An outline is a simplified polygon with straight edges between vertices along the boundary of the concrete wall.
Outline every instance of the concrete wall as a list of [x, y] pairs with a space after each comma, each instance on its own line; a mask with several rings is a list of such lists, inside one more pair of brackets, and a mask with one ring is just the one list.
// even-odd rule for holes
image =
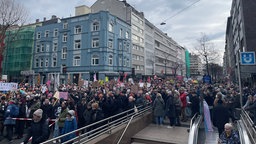
[[[120, 143], [121, 144], [131, 144], [131, 137], [137, 133], [141, 130], [148, 126], [148, 125], [152, 123], [152, 114], [153, 113], [149, 112], [140, 117], [134, 119], [129, 126]], [[116, 144], [121, 136], [125, 128], [127, 123], [117, 129], [112, 131], [112, 134], [108, 135], [103, 135], [94, 140], [90, 142], [87, 143], [90, 144]]]

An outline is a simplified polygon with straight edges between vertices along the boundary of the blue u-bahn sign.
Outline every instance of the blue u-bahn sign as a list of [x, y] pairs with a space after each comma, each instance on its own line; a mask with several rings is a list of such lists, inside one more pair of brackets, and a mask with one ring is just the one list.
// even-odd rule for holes
[[241, 65], [255, 65], [255, 52], [241, 52], [240, 55], [240, 59]]

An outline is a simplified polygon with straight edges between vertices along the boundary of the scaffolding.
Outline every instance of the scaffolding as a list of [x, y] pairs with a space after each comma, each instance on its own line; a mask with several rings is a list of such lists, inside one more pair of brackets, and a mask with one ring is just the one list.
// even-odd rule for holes
[[8, 75], [8, 79], [9, 81], [18, 82], [24, 81], [26, 77], [25, 76], [21, 76], [21, 71], [31, 70], [32, 68], [32, 59], [34, 43], [34, 36], [35, 26], [31, 25], [33, 26], [22, 27], [22, 28], [10, 30], [6, 32], [5, 43], [4, 57], [3, 64], [3, 74]]

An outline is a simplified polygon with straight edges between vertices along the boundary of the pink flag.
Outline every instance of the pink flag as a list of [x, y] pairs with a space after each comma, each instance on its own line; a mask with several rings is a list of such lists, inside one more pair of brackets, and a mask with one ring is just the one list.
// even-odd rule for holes
[[49, 88], [51, 81], [52, 80], [48, 80], [46, 83], [46, 84]]
[[66, 100], [68, 99], [68, 92], [59, 92], [59, 98], [62, 98]]
[[96, 72], [93, 77], [94, 78], [94, 82], [97, 81]]

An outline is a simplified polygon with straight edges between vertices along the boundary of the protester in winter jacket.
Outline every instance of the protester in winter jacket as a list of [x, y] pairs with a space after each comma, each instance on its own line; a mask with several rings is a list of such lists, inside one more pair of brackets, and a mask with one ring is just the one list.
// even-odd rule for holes
[[154, 114], [156, 124], [161, 125], [163, 124], [163, 120], [165, 115], [165, 103], [160, 93], [158, 93], [156, 98], [153, 103], [153, 116]]
[[184, 87], [182, 87], [179, 89], [180, 95], [180, 99], [182, 103], [181, 110], [181, 121], [185, 121], [183, 122], [187, 121], [187, 118], [185, 114], [185, 109], [187, 105], [187, 98], [186, 100], [187, 93], [186, 95]]
[[4, 124], [6, 126], [7, 132], [7, 137], [10, 143], [12, 141], [13, 133], [13, 129], [16, 123], [16, 120], [11, 119], [17, 117], [19, 113], [19, 109], [17, 105], [16, 106], [15, 101], [11, 100], [10, 102], [9, 100], [9, 104], [5, 113], [5, 117]]
[[[69, 110], [67, 114], [65, 115], [67, 116], [65, 121], [64, 126], [62, 130], [62, 133], [60, 134], [65, 134], [73, 131], [77, 129], [77, 123], [75, 115], [75, 111], [73, 110]], [[72, 139], [76, 137], [76, 134], [74, 133], [72, 133], [66, 136], [61, 139], [61, 142], [64, 142]], [[72, 142], [72, 141], [68, 143], [69, 144], [73, 143]]]
[[59, 115], [59, 119], [57, 123], [59, 127], [59, 133], [63, 132], [62, 131], [63, 126], [64, 128], [65, 119], [66, 121], [66, 116], [68, 112], [67, 103], [66, 101], [63, 101], [61, 105], [61, 113]]
[[33, 114], [33, 116], [31, 126], [28, 131], [28, 133], [26, 137], [23, 142], [25, 144], [27, 144], [30, 138], [31, 136], [32, 138], [32, 144], [38, 144], [43, 142], [47, 140], [49, 136], [50, 135], [48, 126], [48, 122], [44, 116], [43, 118], [43, 110], [41, 109], [37, 109]]
[[165, 106], [166, 116], [169, 118], [170, 124], [171, 125], [166, 128], [172, 128], [175, 124], [176, 116], [175, 103], [174, 98], [171, 92], [172, 91], [168, 92], [168, 94], [166, 104]]
[[213, 115], [212, 113], [213, 117], [213, 125], [217, 127], [218, 129], [219, 135], [221, 135], [224, 130], [224, 125], [229, 122], [229, 114], [228, 110], [223, 104], [222, 98], [221, 100], [220, 98], [217, 102], [217, 104], [218, 105], [214, 106], [213, 111]]
[[3, 136], [4, 126], [4, 118], [6, 117], [4, 117], [6, 109], [7, 109], [8, 104], [6, 100], [6, 97], [4, 96], [1, 97], [0, 108], [0, 136]]
[[220, 136], [219, 141], [218, 139], [218, 144], [240, 144], [240, 141], [239, 136], [237, 132], [233, 130], [233, 128], [232, 124], [228, 123], [226, 123], [224, 127], [225, 129], [225, 130]]

